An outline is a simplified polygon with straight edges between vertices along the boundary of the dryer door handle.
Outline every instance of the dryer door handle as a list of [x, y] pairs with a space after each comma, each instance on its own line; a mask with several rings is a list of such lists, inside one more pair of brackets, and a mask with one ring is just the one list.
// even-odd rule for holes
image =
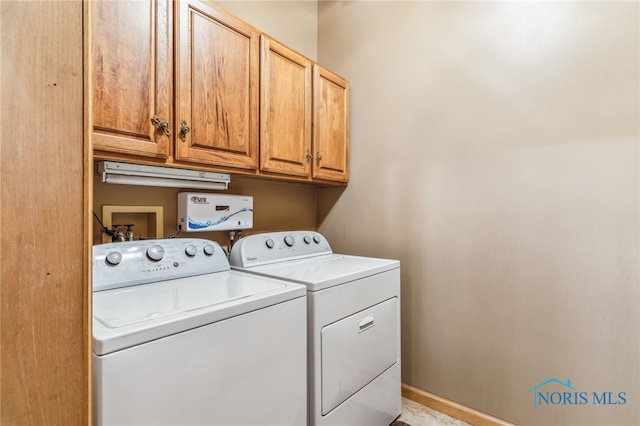
[[360, 319], [358, 322], [359, 329], [359, 333], [360, 333], [374, 326], [374, 322], [375, 320], [373, 315], [369, 315]]

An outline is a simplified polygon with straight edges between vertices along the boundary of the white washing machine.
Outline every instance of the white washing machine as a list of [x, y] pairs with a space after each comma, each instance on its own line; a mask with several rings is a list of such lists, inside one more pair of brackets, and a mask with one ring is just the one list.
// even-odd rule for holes
[[263, 276], [303, 284], [307, 287], [309, 364], [309, 425], [363, 426], [390, 425], [401, 413], [400, 338], [400, 265], [398, 260], [382, 259], [334, 254], [327, 240], [320, 233], [308, 231], [292, 231], [250, 235], [240, 240], [233, 246], [230, 259], [232, 268]]
[[195, 238], [155, 240], [104, 244], [93, 247], [93, 367], [94, 424], [101, 425], [301, 425], [307, 422], [306, 375], [306, 288], [301, 285], [230, 270], [226, 255], [216, 242]]

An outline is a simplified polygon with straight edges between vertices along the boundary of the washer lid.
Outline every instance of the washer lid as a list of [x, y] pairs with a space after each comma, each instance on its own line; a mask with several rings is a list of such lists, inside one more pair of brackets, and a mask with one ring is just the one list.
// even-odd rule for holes
[[226, 271], [216, 273], [159, 282], [98, 292], [93, 293], [93, 347], [96, 354], [101, 355], [190, 329], [306, 295], [305, 287], [277, 280], [259, 277], [235, 271]]
[[235, 267], [231, 268], [241, 270], [264, 276], [287, 280], [293, 282], [306, 285], [309, 291], [315, 291], [363, 278], [390, 270], [399, 268], [401, 263], [397, 260], [334, 254], [330, 254], [301, 259], [286, 261], [242, 269]]

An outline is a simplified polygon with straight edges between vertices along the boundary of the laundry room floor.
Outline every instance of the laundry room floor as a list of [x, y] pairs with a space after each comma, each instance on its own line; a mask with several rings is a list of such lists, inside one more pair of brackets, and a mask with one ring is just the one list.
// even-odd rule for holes
[[469, 424], [457, 419], [422, 405], [403, 397], [402, 400], [402, 408], [401, 415], [394, 425], [403, 426], [401, 422], [411, 426], [469, 426]]

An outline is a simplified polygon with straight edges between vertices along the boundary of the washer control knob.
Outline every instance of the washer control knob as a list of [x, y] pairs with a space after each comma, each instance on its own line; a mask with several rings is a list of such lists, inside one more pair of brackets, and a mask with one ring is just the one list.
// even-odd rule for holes
[[265, 241], [266, 248], [273, 249], [275, 245], [274, 240], [270, 238]]
[[294, 245], [295, 241], [293, 236], [289, 234], [284, 237], [284, 241], [287, 246], [291, 247]]
[[107, 264], [114, 266], [119, 264], [120, 263], [122, 259], [122, 255], [118, 252], [114, 251], [115, 252], [110, 252], [106, 257], [105, 259]]
[[208, 256], [210, 256], [214, 254], [215, 249], [213, 245], [211, 244], [206, 244], [203, 249], [204, 253]]
[[197, 253], [197, 248], [193, 245], [188, 245], [185, 249], [185, 254], [189, 257], [194, 257]]
[[303, 239], [304, 243], [309, 244], [311, 243], [311, 240], [309, 236], [308, 235], [304, 235]]
[[313, 241], [317, 244], [318, 244], [322, 241], [321, 240], [320, 236], [316, 235], [313, 236]]
[[153, 245], [147, 249], [146, 253], [149, 259], [153, 261], [161, 261], [164, 256], [164, 250], [162, 246], [158, 245]]

